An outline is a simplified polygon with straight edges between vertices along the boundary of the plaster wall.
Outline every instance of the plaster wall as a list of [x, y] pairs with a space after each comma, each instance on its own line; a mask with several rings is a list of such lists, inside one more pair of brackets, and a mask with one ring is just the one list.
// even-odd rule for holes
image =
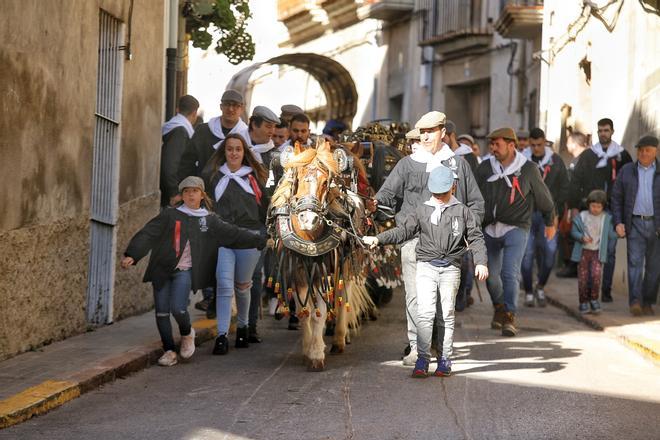
[[[126, 36], [129, 0], [46, 2], [35, 0], [10, 0], [3, 3], [3, 12], [0, 17], [0, 106], [1, 150], [4, 156], [0, 164], [0, 181], [5, 189], [0, 194], [0, 253], [3, 257], [0, 274], [0, 359], [83, 331], [87, 328], [84, 317], [89, 241], [89, 215], [99, 36], [99, 10], [103, 9], [123, 22]], [[118, 252], [123, 251], [129, 237], [157, 212], [164, 55], [164, 3], [157, 0], [143, 0], [134, 4], [131, 48], [134, 58], [124, 63], [122, 118], [120, 122], [121, 146], [118, 240]], [[152, 305], [142, 283], [139, 269], [118, 276], [115, 294], [115, 316], [122, 317], [146, 310]]]
[[[615, 132], [613, 138], [634, 155], [633, 146], [639, 137], [648, 132], [658, 133], [660, 129], [660, 38], [660, 21], [656, 15], [644, 11], [638, 2], [624, 2], [619, 17], [615, 20], [615, 7], [608, 9], [605, 17], [609, 24], [614, 23], [614, 28], [610, 33], [602, 22], [591, 15], [581, 31], [576, 33], [574, 40], [566, 42], [566, 28], [577, 20], [581, 12], [581, 5], [557, 0], [545, 1], [543, 36], [543, 56], [548, 63], [543, 64], [541, 81], [542, 93], [540, 107], [542, 123], [550, 140], [558, 141], [562, 131], [561, 110], [563, 105], [571, 106], [571, 116], [567, 122], [571, 128], [595, 135], [596, 122], [603, 117], [610, 117], [614, 122]], [[587, 81], [586, 71], [579, 66], [581, 61], [590, 68], [591, 80]]]

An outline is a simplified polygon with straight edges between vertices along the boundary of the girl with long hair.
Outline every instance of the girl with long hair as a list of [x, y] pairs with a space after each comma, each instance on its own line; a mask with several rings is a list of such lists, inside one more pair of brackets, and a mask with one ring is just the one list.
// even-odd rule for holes
[[[203, 176], [215, 203], [215, 211], [222, 220], [259, 233], [265, 236], [266, 231], [265, 222], [269, 200], [265, 190], [267, 172], [256, 160], [244, 139], [239, 134], [229, 134], [207, 163]], [[243, 249], [232, 249], [225, 247], [219, 247], [216, 271], [217, 284], [216, 305], [218, 335], [212, 354], [221, 355], [228, 353], [228, 333], [231, 315], [231, 298], [235, 293], [238, 315], [237, 337], [235, 345], [238, 349], [248, 347], [250, 296], [253, 274], [262, 253], [257, 248]]]

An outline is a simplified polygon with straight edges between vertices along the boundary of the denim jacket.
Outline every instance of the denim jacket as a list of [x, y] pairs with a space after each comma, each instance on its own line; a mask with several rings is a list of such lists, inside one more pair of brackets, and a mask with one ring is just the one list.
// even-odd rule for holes
[[[599, 249], [599, 260], [604, 264], [607, 260], [608, 244], [609, 240], [616, 240], [617, 236], [612, 225], [612, 216], [604, 211], [604, 218], [601, 230], [600, 244]], [[580, 262], [584, 245], [582, 241], [586, 227], [580, 214], [573, 218], [572, 223], [571, 235], [575, 242], [571, 256], [571, 260], [575, 262]]]

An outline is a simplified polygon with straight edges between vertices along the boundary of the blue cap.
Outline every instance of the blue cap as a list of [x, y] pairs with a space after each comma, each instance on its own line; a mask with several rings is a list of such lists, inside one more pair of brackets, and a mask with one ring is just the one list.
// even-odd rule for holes
[[429, 176], [428, 184], [428, 188], [431, 193], [435, 194], [446, 193], [451, 189], [454, 182], [454, 174], [452, 170], [444, 166], [439, 166], [432, 170]]

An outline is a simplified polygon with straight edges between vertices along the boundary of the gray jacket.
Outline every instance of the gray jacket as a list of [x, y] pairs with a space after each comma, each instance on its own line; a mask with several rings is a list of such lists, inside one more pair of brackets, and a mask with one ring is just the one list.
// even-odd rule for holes
[[383, 232], [377, 235], [380, 244], [400, 244], [413, 238], [419, 234], [419, 239], [416, 249], [417, 261], [427, 262], [439, 259], [445, 260], [455, 267], [460, 267], [462, 258], [468, 248], [473, 251], [475, 265], [487, 265], [487, 260], [485, 244], [481, 229], [473, 213], [462, 203], [450, 204], [442, 213], [437, 225], [433, 225], [430, 220], [434, 207], [421, 203], [412, 214], [408, 216], [394, 228]]
[[[401, 224], [407, 216], [432, 196], [427, 187], [429, 174], [426, 170], [426, 164], [414, 161], [410, 156], [406, 156], [397, 163], [377, 193], [376, 198], [379, 203], [397, 210], [396, 219], [397, 224]], [[485, 212], [485, 203], [469, 165], [461, 156], [454, 156], [458, 180], [455, 197], [469, 208], [476, 217], [478, 224], [482, 222]]]

